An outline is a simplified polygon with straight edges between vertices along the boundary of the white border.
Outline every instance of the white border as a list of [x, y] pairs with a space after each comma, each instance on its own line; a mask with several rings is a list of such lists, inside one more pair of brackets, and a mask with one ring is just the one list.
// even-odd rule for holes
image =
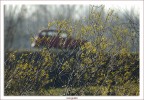
[[[144, 37], [142, 33], [143, 33], [143, 1], [1, 1], [1, 40], [1, 50], [0, 48], [1, 54], [1, 72], [1, 96], [2, 98], [0, 99], [10, 99], [14, 100], [19, 99], [17, 100], [24, 99], [32, 99], [37, 100], [42, 99], [49, 100], [54, 99], [58, 99], [63, 100], [61, 99], [66, 99], [74, 97], [78, 97], [76, 98], [81, 99], [85, 100], [88, 99], [90, 100], [99, 99], [109, 99], [107, 100], [128, 99], [132, 100], [139, 99], [144, 99], [143, 96], [143, 89], [144, 91], [143, 82], [143, 75], [144, 77], [143, 68], [143, 53], [144, 49], [143, 48], [143, 37]], [[126, 3], [130, 3], [130, 2], [134, 4], [137, 3], [139, 5], [140, 9], [140, 96], [4, 96], [4, 76], [3, 78], [4, 72], [4, 40], [4, 22], [4, 18], [3, 5], [6, 4], [17, 4], [19, 5], [24, 4], [28, 5], [33, 4], [39, 5], [40, 4], [87, 4], [106, 4], [111, 3], [112, 5], [117, 4], [121, 4], [121, 5]]]
[[140, 88], [139, 86], [140, 90], [140, 97], [142, 94], [143, 100], [144, 100], [144, 28], [143, 30], [144, 22], [143, 24], [144, 18], [144, 12], [143, 14], [144, 8], [144, 1], [142, 2], [142, 6], [140, 10], [140, 35], [139, 39], [140, 37], [139, 45], [140, 43], [139, 52], [140, 56], [139, 54], [140, 60], [140, 67], [139, 72], [140, 70]]

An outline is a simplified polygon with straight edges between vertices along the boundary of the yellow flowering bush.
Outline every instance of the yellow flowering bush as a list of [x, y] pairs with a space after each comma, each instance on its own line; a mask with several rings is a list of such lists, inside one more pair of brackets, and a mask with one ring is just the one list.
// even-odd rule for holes
[[[23, 93], [31, 91], [40, 91], [40, 89], [44, 88], [45, 85], [52, 81], [49, 77], [49, 70], [50, 68], [53, 64], [53, 60], [51, 58], [50, 54], [47, 52], [42, 51], [40, 55], [40, 53], [37, 55], [28, 51], [27, 52], [23, 52], [19, 54], [18, 53], [20, 52], [15, 53], [15, 60], [13, 58], [13, 62], [16, 60], [17, 61], [15, 65], [16, 67], [14, 68], [5, 70], [5, 73], [7, 73], [7, 76], [5, 76], [5, 82], [6, 92], [15, 91], [19, 91], [19, 95], [24, 95]], [[11, 70], [14, 72], [8, 74], [9, 70]], [[11, 58], [11, 53], [9, 55]], [[8, 60], [11, 61], [12, 59]], [[11, 95], [13, 95], [12, 93]], [[35, 60], [36, 59], [38, 60]]]

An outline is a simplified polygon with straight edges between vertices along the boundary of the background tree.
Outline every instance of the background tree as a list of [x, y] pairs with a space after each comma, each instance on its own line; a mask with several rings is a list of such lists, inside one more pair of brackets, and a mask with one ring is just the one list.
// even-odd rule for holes
[[[20, 36], [20, 33], [18, 33], [19, 29], [21, 31], [23, 31], [21, 27], [23, 26], [23, 23], [25, 19], [26, 7], [24, 6], [15, 6], [9, 5], [11, 6], [4, 6], [4, 16], [5, 14], [4, 19], [4, 24], [5, 22], [4, 26], [5, 24], [4, 29], [4, 34], [5, 32], [4, 37], [5, 42], [4, 40], [5, 51], [7, 51], [9, 49], [13, 48], [15, 44], [14, 41], [15, 43], [16, 39], [15, 37]], [[19, 9], [19, 11], [16, 10]]]

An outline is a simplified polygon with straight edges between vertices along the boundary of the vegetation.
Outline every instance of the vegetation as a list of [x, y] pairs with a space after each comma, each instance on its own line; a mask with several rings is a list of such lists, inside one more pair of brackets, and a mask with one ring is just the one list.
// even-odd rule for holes
[[[111, 9], [106, 13], [104, 13], [104, 6], [97, 6], [99, 7], [92, 6], [90, 11], [89, 18], [85, 18], [81, 21], [72, 22], [70, 19], [61, 21], [57, 20], [52, 22], [48, 24], [48, 29], [54, 27], [59, 30], [64, 29], [69, 33], [68, 37], [71, 36], [75, 38], [90, 40], [84, 44], [73, 50], [62, 50], [58, 53], [52, 51], [50, 48], [48, 49], [43, 48], [42, 50], [38, 51], [10, 51], [5, 53], [5, 95], [123, 95], [139, 95], [139, 52], [132, 52], [131, 48], [135, 48], [133, 45], [133, 38], [134, 36], [130, 29], [124, 24], [119, 21], [119, 16]], [[83, 24], [87, 22], [87, 25]]]

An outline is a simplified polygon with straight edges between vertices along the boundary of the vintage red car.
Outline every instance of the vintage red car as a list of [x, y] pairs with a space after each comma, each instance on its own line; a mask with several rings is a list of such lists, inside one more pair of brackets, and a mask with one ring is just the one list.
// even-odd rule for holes
[[45, 29], [41, 31], [36, 35], [34, 36], [34, 40], [32, 44], [31, 45], [32, 47], [36, 47], [41, 48], [39, 47], [53, 48], [68, 49], [73, 49], [79, 47], [79, 46], [84, 44], [84, 43], [88, 41], [80, 39], [76, 39], [73, 37], [68, 35], [68, 32], [67, 32], [63, 30], [51, 30]]

